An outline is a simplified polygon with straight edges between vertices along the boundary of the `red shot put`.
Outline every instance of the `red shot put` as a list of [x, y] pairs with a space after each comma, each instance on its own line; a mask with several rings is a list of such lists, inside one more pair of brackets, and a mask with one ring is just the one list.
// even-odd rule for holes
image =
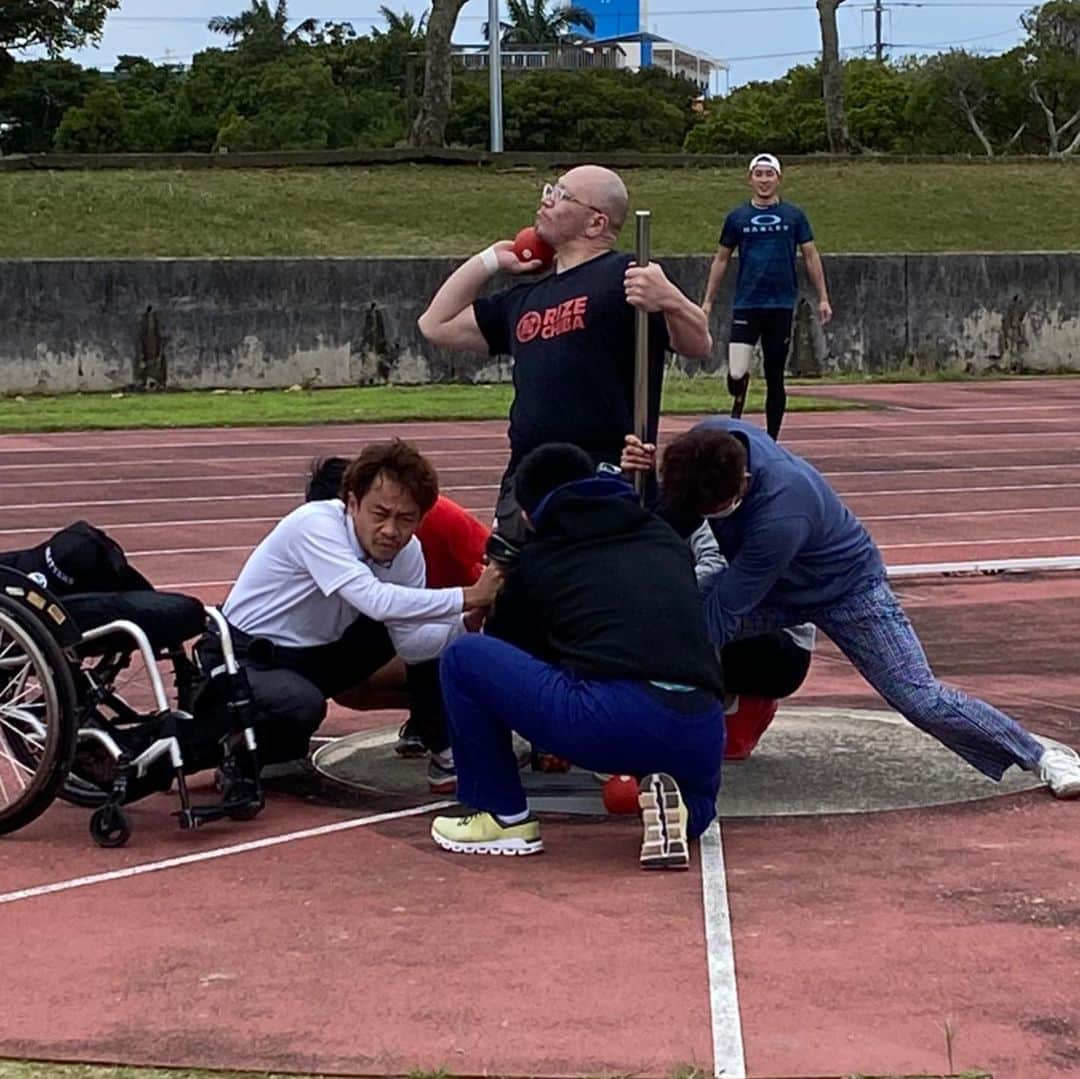
[[525, 262], [540, 260], [542, 270], [549, 268], [553, 261], [555, 253], [553, 248], [541, 237], [533, 226], [528, 226], [520, 230], [515, 237], [513, 248], [514, 252], [520, 261]]

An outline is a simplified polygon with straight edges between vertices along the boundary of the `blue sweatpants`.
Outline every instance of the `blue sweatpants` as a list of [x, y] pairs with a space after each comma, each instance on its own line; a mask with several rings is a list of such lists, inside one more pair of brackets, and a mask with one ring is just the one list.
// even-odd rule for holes
[[722, 610], [710, 612], [709, 635], [719, 648], [732, 639], [811, 621], [830, 636], [859, 672], [893, 709], [919, 728], [933, 736], [989, 778], [998, 780], [1012, 764], [1031, 771], [1036, 768], [1044, 748], [1013, 718], [957, 688], [941, 683], [934, 675], [913, 626], [886, 581], [880, 581], [827, 606], [796, 608], [760, 607], [741, 618]]
[[528, 808], [511, 739], [512, 731], [585, 769], [616, 774], [670, 773], [678, 783], [689, 812], [689, 836], [699, 836], [714, 818], [724, 747], [724, 719], [721, 704], [711, 698], [705, 709], [687, 709], [690, 699], [700, 702], [701, 696], [646, 689], [644, 683], [624, 680], [590, 680], [541, 661], [505, 642], [473, 633], [457, 639], [442, 656], [440, 676], [458, 779], [458, 800], [471, 808], [509, 816]]

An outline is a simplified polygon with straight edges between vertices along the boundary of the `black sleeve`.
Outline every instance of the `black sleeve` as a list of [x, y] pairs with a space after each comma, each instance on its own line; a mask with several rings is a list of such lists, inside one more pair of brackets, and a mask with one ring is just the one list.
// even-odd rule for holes
[[479, 298], [473, 302], [473, 312], [478, 327], [487, 342], [490, 356], [511, 355], [511, 349], [507, 309], [507, 299], [511, 290], [507, 290], [488, 297]]

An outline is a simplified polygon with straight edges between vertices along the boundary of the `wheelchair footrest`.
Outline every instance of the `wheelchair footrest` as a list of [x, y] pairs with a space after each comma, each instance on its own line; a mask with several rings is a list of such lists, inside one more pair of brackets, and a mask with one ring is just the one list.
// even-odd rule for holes
[[261, 791], [247, 796], [230, 799], [219, 803], [204, 805], [188, 805], [173, 813], [178, 820], [180, 827], [185, 830], [197, 828], [204, 824], [223, 819], [229, 819], [242, 821], [254, 819], [264, 807], [265, 801]]

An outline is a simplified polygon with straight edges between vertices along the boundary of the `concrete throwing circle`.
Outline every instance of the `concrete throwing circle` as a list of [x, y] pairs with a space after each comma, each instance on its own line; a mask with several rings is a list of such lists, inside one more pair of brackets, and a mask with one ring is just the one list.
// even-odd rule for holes
[[[1041, 781], [1030, 773], [1011, 768], [1000, 783], [987, 779], [948, 749], [891, 711], [789, 707], [782, 708], [748, 761], [726, 762], [718, 807], [720, 818], [860, 813], [973, 801], [1035, 788]], [[316, 770], [329, 782], [360, 791], [427, 798], [426, 759], [403, 760], [394, 754], [396, 728], [347, 735], [321, 747], [312, 758]], [[603, 815], [599, 781], [592, 773], [575, 769], [565, 774], [534, 773], [526, 769], [521, 774], [531, 807], [536, 811]]]

